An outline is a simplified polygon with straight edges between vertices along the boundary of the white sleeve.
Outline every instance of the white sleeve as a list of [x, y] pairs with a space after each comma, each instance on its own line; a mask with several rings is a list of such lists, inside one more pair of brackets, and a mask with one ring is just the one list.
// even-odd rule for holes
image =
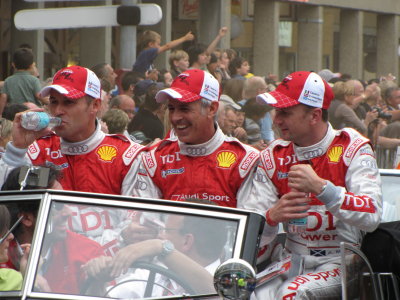
[[126, 175], [123, 182], [121, 192], [122, 195], [127, 195], [135, 197], [154, 198], [159, 199], [163, 198], [160, 190], [153, 182], [151, 178], [143, 164], [142, 157], [145, 153], [141, 153], [133, 162], [130, 169]]
[[380, 222], [382, 213], [382, 200], [381, 181], [379, 171], [373, 151], [370, 145], [366, 144], [357, 151], [350, 163], [345, 178], [345, 182], [346, 188], [336, 186], [329, 181], [325, 191], [316, 197], [322, 201], [333, 215], [344, 222], [365, 231], [372, 231], [376, 229]]
[[[265, 172], [260, 163], [254, 172], [251, 173], [248, 179], [251, 180], [251, 185], [250, 189], [246, 187], [247, 194], [245, 194], [238, 199], [238, 208], [241, 208], [250, 210], [255, 211], [261, 214], [265, 217], [268, 209], [275, 205], [278, 200], [278, 194], [276, 189], [274, 185]], [[262, 241], [263, 245], [270, 243], [275, 237], [278, 232], [279, 226], [269, 226], [266, 222], [265, 224]]]
[[27, 154], [27, 149], [22, 149], [14, 147], [11, 141], [6, 146], [6, 150], [2, 157], [0, 161], [0, 187], [3, 185], [8, 175], [14, 168], [26, 165], [30, 165], [32, 164]]

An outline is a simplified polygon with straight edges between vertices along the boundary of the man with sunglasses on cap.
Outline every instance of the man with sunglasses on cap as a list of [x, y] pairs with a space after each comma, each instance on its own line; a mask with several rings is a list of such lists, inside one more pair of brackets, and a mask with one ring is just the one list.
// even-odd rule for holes
[[191, 198], [196, 198], [211, 201], [221, 206], [238, 207], [240, 202], [246, 198], [251, 186], [251, 179], [260, 154], [257, 150], [238, 141], [237, 139], [225, 136], [217, 124], [216, 119], [219, 103], [220, 87], [218, 81], [210, 74], [198, 69], [191, 69], [182, 73], [175, 78], [170, 88], [159, 91], [156, 96], [156, 102], [166, 102], [172, 129], [166, 138], [143, 155], [143, 172], [139, 172], [137, 184], [135, 187], [137, 196], [149, 197], [181, 201]]
[[[353, 129], [334, 130], [328, 122], [327, 110], [334, 95], [329, 85], [317, 73], [300, 71], [290, 74], [281, 83], [275, 91], [258, 95], [257, 99], [262, 103], [270, 105], [276, 109], [275, 124], [279, 129], [282, 139], [275, 140], [270, 146], [261, 152], [261, 157], [255, 178], [252, 192], [245, 207], [261, 210], [266, 214], [266, 231], [271, 239], [276, 235], [279, 223], [283, 223], [286, 233], [286, 241], [282, 259], [291, 254], [292, 269], [255, 290], [258, 299], [339, 299], [341, 294], [340, 263], [340, 242], [347, 242], [360, 247], [364, 231], [373, 231], [379, 225], [382, 209], [380, 179], [374, 153], [368, 139]], [[290, 223], [305, 217], [307, 224], [303, 228]]]

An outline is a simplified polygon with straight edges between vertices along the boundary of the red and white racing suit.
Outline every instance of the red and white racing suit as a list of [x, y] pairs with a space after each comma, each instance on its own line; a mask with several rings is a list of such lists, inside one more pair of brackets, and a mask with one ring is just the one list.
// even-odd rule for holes
[[[26, 164], [49, 166], [62, 170], [62, 177], [61, 182], [63, 189], [68, 190], [99, 193], [131, 195], [140, 163], [139, 155], [144, 147], [131, 141], [123, 135], [105, 135], [98, 124], [95, 131], [87, 140], [74, 143], [69, 143], [54, 134], [42, 137], [29, 146], [27, 150], [14, 147], [11, 143], [7, 144], [7, 149], [0, 162], [0, 177], [4, 183], [8, 171], [14, 168]], [[105, 247], [105, 251], [115, 252], [116, 239], [120, 234], [121, 229], [129, 222], [130, 212], [122, 210], [111, 210], [97, 207], [70, 206], [73, 213], [69, 222], [70, 230], [85, 235], [98, 242]]]
[[139, 172], [137, 184], [135, 187], [137, 196], [183, 201], [190, 198], [194, 198], [212, 201], [220, 206], [235, 207], [249, 195], [256, 164], [259, 159], [259, 151], [224, 134], [219, 127], [216, 132], [208, 142], [197, 145], [191, 145], [180, 142], [173, 133], [149, 151], [142, 156], [144, 169]]
[[[285, 248], [288, 253], [304, 261], [304, 269], [299, 276], [290, 278], [281, 277], [260, 287], [255, 291], [258, 299], [326, 299], [340, 296], [340, 242], [344, 241], [359, 246], [363, 236], [363, 231], [373, 231], [380, 222], [382, 210], [380, 178], [374, 153], [367, 139], [352, 129], [335, 130], [329, 125], [326, 136], [317, 144], [307, 147], [298, 147], [291, 142], [277, 140], [261, 153], [261, 162], [257, 170], [252, 193], [243, 207], [245, 208], [262, 210], [264, 213], [275, 204], [280, 197], [288, 192], [288, 172], [291, 166], [300, 163], [309, 163], [319, 176], [328, 181], [327, 187], [320, 195], [312, 195], [311, 207], [308, 212], [306, 233], [287, 233]], [[275, 236], [279, 226], [273, 226], [267, 217], [266, 231], [271, 241]]]

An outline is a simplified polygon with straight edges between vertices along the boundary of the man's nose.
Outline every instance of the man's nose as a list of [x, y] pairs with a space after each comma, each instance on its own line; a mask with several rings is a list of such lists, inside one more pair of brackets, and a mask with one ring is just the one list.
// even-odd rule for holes
[[55, 116], [57, 116], [62, 115], [64, 111], [63, 110], [61, 106], [61, 105], [58, 104], [54, 106], [53, 107], [51, 111], [51, 114]]
[[180, 113], [176, 111], [171, 112], [170, 110], [169, 115], [170, 113], [170, 120], [173, 121], [177, 121], [181, 119], [182, 118]]

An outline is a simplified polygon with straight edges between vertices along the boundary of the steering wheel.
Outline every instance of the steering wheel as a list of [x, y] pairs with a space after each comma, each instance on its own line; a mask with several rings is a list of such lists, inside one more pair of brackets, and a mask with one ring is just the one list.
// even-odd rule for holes
[[[109, 297], [110, 292], [123, 285], [127, 283], [127, 287], [129, 290], [129, 283], [134, 282], [144, 282], [145, 288], [144, 295], [138, 295], [142, 298], [147, 298], [152, 297], [154, 287], [158, 286], [170, 296], [175, 294], [174, 290], [172, 290], [168, 287], [164, 285], [166, 285], [168, 281], [165, 279], [163, 283], [159, 283], [155, 281], [157, 273], [166, 279], [173, 281], [181, 288], [178, 294], [181, 294], [182, 289], [186, 295], [193, 295], [196, 293], [193, 289], [185, 280], [180, 277], [174, 272], [164, 267], [152, 263], [141, 261], [137, 261], [132, 264], [130, 268], [148, 270], [149, 272], [147, 279], [136, 278], [124, 280], [114, 285], [109, 289], [106, 292], [103, 297]], [[85, 283], [85, 291], [89, 290], [89, 286]]]

